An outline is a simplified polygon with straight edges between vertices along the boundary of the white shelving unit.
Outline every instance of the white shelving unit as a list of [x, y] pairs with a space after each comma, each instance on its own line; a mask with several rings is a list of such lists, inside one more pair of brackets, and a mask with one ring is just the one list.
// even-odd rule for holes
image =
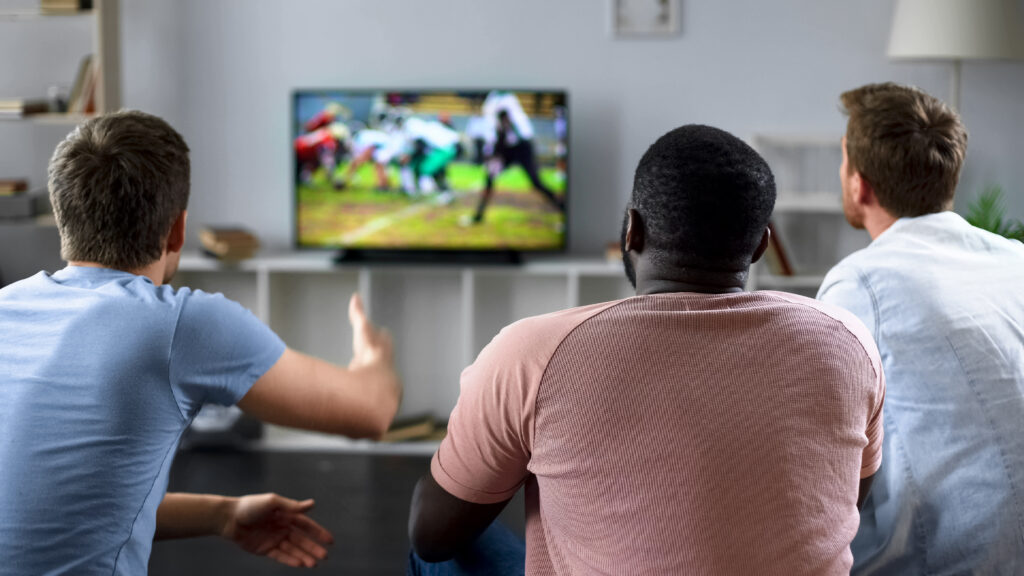
[[[195, 253], [183, 254], [175, 285], [222, 293], [250, 309], [295, 349], [344, 365], [351, 357], [351, 336], [347, 316], [348, 296], [359, 291], [373, 320], [393, 332], [397, 363], [405, 388], [401, 417], [427, 413], [445, 420], [458, 399], [460, 373], [501, 328], [519, 319], [569, 307], [627, 297], [633, 294], [620, 264], [597, 260], [546, 260], [511, 266], [387, 265], [336, 265], [329, 253], [292, 252], [263, 255], [231, 266]], [[268, 426], [261, 448], [281, 450], [327, 450], [417, 454], [432, 454], [438, 443], [379, 444]]]
[[813, 297], [820, 286], [828, 269], [848, 254], [867, 245], [869, 241], [867, 234], [848, 227], [843, 212], [840, 181], [838, 173], [842, 160], [841, 135], [805, 133], [764, 133], [754, 135], [750, 140], [753, 147], [761, 153], [774, 171], [778, 193], [772, 220], [795, 271], [795, 276], [773, 275], [763, 260], [752, 268], [748, 288], [788, 291]]
[[[96, 109], [98, 114], [121, 108], [121, 99], [119, 11], [120, 0], [94, 0], [92, 10], [67, 13], [48, 13], [34, 7], [20, 7], [10, 8], [0, 5], [0, 25], [7, 26], [27, 22], [47, 20], [57, 21], [67, 19], [91, 18], [93, 22], [93, 58], [98, 71], [96, 91]], [[47, 124], [75, 125], [91, 116], [78, 114], [39, 114], [17, 119], [5, 119], [4, 122], [19, 121]], [[39, 97], [44, 95], [45, 86], [40, 86], [40, 93], [21, 96]], [[73, 78], [61, 78], [65, 82], [70, 82]]]
[[[37, 99], [46, 97], [48, 86], [61, 86], [69, 91], [81, 59], [91, 52], [97, 72], [96, 81], [95, 106], [97, 114], [121, 108], [121, 67], [119, 21], [120, 0], [94, 0], [92, 10], [64, 13], [49, 13], [40, 10], [38, 0], [0, 0], [0, 60], [6, 64], [12, 61], [25, 62], [16, 72], [0, 79], [0, 99], [15, 98]], [[5, 153], [0, 158], [0, 178], [26, 178], [32, 190], [46, 189], [47, 164], [56, 146], [72, 128], [93, 116], [82, 114], [43, 113], [19, 118], [0, 118], [0, 143]], [[41, 224], [50, 224], [44, 219]]]

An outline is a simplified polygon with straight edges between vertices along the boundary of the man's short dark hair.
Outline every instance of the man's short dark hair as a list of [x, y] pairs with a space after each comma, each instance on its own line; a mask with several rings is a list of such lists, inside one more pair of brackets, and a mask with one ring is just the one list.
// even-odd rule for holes
[[916, 88], [892, 83], [867, 85], [844, 93], [840, 97], [843, 108], [849, 118], [846, 136], [848, 167], [858, 172], [871, 184], [881, 207], [896, 217], [914, 217], [951, 209], [961, 169], [966, 153], [967, 133], [957, 113], [939, 100]]
[[86, 121], [57, 146], [49, 166], [49, 191], [61, 238], [61, 255], [64, 260], [92, 262], [120, 270], [138, 270], [158, 260], [162, 255], [170, 228], [187, 207], [190, 188], [189, 150], [183, 138], [163, 119], [137, 111], [121, 111]]
[[636, 169], [631, 206], [638, 211], [645, 225], [646, 248], [675, 266], [727, 271], [746, 270], [766, 228], [775, 203], [776, 191], [773, 174], [764, 159], [745, 142], [722, 130], [704, 125], [687, 125], [675, 129], [660, 137], [645, 153]]

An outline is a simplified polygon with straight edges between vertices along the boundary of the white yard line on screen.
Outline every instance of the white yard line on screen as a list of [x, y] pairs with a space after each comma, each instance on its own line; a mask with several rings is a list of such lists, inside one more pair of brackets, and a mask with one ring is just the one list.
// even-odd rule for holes
[[[407, 207], [394, 213], [378, 217], [371, 220], [364, 225], [341, 236], [340, 241], [341, 245], [351, 245], [377, 232], [387, 228], [401, 221], [409, 219], [416, 216], [427, 209], [435, 206], [429, 199]], [[468, 192], [454, 192], [455, 199], [464, 195]]]

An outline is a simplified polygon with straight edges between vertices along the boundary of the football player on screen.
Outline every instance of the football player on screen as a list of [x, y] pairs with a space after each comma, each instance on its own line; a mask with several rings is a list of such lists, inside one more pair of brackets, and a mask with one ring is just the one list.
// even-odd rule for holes
[[336, 189], [340, 189], [345, 183], [341, 180], [336, 178], [334, 173], [337, 165], [338, 154], [347, 148], [350, 135], [349, 129], [343, 124], [336, 122], [297, 137], [294, 142], [297, 171], [301, 183], [308, 184], [312, 182], [314, 175], [319, 168], [324, 168], [325, 177]]
[[304, 132], [309, 133], [328, 126], [331, 124], [341, 120], [348, 120], [351, 116], [351, 112], [348, 108], [341, 104], [336, 102], [329, 102], [323, 109], [307, 121], [303, 126]]
[[[524, 169], [534, 189], [559, 211], [564, 213], [564, 201], [555, 195], [541, 180], [538, 173], [533, 144], [534, 131], [532, 123], [515, 95], [507, 92], [490, 92], [483, 105], [483, 114], [495, 127], [493, 138], [493, 146], [486, 164], [487, 173], [485, 189], [482, 193], [472, 223], [477, 225], [483, 221], [486, 209], [493, 195], [494, 180], [505, 170], [511, 166], [518, 164]], [[492, 147], [486, 144], [484, 149]]]
[[398, 151], [395, 141], [397, 137], [382, 130], [371, 129], [367, 128], [357, 132], [352, 139], [351, 160], [346, 170], [344, 178], [338, 182], [342, 187], [352, 182], [361, 166], [368, 162], [373, 162], [377, 182], [376, 187], [378, 191], [389, 191], [391, 187], [387, 167], [392, 161]]
[[406, 141], [405, 153], [400, 157], [399, 162], [402, 166], [402, 177], [403, 187], [408, 194], [439, 192], [438, 199], [439, 203], [449, 203], [453, 198], [448, 186], [446, 171], [447, 167], [458, 155], [459, 134], [451, 128], [439, 121], [413, 117], [405, 121], [402, 131]]

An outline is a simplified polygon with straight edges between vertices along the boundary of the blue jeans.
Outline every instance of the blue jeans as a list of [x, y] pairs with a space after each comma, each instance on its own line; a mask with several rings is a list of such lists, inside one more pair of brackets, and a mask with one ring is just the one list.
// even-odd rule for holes
[[407, 572], [407, 576], [471, 576], [482, 575], [505, 576], [523, 576], [525, 572], [525, 544], [520, 538], [498, 522], [493, 522], [470, 547], [451, 560], [438, 563], [428, 563], [419, 558], [414, 552], [410, 552]]

